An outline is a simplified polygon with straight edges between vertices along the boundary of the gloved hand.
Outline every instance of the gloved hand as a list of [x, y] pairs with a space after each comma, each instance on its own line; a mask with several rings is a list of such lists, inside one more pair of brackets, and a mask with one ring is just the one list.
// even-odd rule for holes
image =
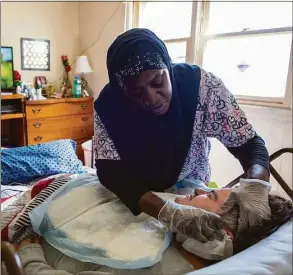
[[169, 230], [174, 233], [179, 233], [187, 237], [195, 239], [202, 242], [206, 242], [214, 239], [223, 240], [224, 236], [223, 232], [223, 223], [221, 218], [217, 215], [199, 208], [191, 207], [193, 206], [180, 205], [171, 200], [167, 200], [165, 204], [160, 211], [158, 216], [158, 220], [163, 224], [168, 227]]
[[261, 221], [269, 219], [271, 216], [271, 212], [268, 201], [269, 193], [271, 187], [270, 183], [261, 180], [255, 179], [240, 179], [240, 185], [238, 188], [234, 188], [226, 201], [222, 207], [226, 210], [221, 215], [231, 211], [231, 209], [235, 207], [239, 207], [239, 212], [238, 227], [237, 231], [236, 236], [244, 230], [255, 227], [255, 226], [259, 225]]

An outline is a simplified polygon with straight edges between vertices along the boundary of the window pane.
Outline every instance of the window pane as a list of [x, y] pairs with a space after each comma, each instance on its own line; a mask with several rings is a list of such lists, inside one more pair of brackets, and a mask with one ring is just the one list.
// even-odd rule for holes
[[141, 2], [141, 11], [139, 21], [139, 27], [147, 28], [155, 32], [158, 36], [160, 38], [164, 40], [189, 37], [191, 29], [191, 24], [192, 2]]
[[285, 93], [291, 46], [292, 34], [279, 34], [277, 35], [268, 35], [232, 38], [227, 38], [208, 41], [204, 55], [203, 68], [213, 73], [222, 79], [227, 87], [233, 94], [250, 96], [271, 97], [284, 97]]
[[208, 33], [221, 33], [238, 32], [247, 29], [251, 30], [260, 29], [265, 29], [292, 26], [292, 2], [211, 2], [210, 7], [209, 24]]
[[174, 42], [172, 43], [166, 43], [166, 48], [167, 46], [168, 51], [173, 63], [185, 63], [186, 61], [186, 42]]

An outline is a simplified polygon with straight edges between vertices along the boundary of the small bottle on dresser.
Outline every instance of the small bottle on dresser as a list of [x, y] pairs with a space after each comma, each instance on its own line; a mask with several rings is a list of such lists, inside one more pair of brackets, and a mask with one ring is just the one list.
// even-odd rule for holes
[[73, 95], [74, 98], [78, 98], [82, 97], [81, 86], [81, 81], [80, 76], [76, 75], [78, 76], [75, 76], [74, 82]]

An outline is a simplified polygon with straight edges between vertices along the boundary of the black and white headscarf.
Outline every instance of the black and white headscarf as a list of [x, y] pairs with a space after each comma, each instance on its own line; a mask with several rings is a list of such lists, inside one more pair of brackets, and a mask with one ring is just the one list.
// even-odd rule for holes
[[128, 76], [134, 76], [139, 75], [142, 71], [154, 69], [165, 69], [166, 65], [163, 60], [162, 56], [158, 53], [153, 53], [145, 52], [147, 53], [138, 54], [134, 56], [129, 57], [126, 64], [117, 72], [115, 74], [118, 83], [120, 87], [123, 87], [125, 79]]

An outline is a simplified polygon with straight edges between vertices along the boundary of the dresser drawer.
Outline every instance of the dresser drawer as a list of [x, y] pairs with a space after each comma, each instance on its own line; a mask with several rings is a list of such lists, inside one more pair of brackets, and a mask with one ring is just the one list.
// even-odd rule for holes
[[92, 101], [84, 101], [82, 102], [74, 102], [62, 103], [31, 105], [27, 105], [26, 108], [26, 115], [27, 119], [33, 119], [49, 117], [56, 117], [72, 115], [83, 114], [88, 114], [93, 113], [93, 105]]
[[85, 126], [82, 126], [66, 128], [52, 128], [51, 130], [47, 131], [43, 131], [38, 129], [34, 129], [30, 131], [28, 131], [28, 143], [29, 145], [42, 143], [45, 142], [61, 139], [70, 139], [75, 140], [86, 139], [90, 139], [93, 135], [94, 129], [93, 131], [94, 127], [93, 125], [89, 125]]
[[55, 131], [55, 129], [64, 128], [69, 128], [73, 127], [93, 125], [94, 123], [92, 114], [84, 114], [80, 115], [71, 116], [55, 117], [47, 118], [31, 119], [27, 120], [27, 129], [28, 133], [43, 134], [44, 136], [47, 132], [51, 131]]

